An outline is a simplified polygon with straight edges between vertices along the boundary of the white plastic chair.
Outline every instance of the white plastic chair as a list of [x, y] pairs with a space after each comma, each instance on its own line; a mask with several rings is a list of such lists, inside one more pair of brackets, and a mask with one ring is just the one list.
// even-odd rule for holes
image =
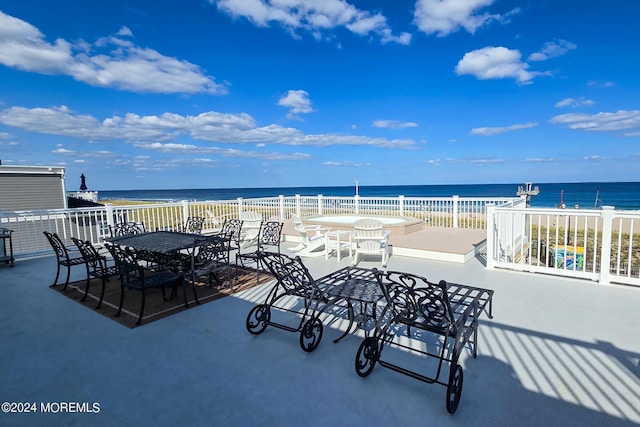
[[353, 261], [353, 265], [357, 265], [360, 255], [375, 255], [381, 257], [382, 267], [386, 267], [389, 254], [389, 245], [388, 243], [390, 231], [383, 229], [383, 223], [377, 219], [371, 218], [364, 218], [355, 222], [354, 227], [353, 241], [356, 245]]
[[245, 211], [240, 214], [240, 218], [243, 222], [242, 229], [241, 243], [241, 247], [244, 248], [251, 246], [257, 243], [260, 231], [260, 227], [262, 222], [262, 216], [260, 213], [253, 211]]
[[[329, 230], [329, 228], [318, 226], [320, 225], [304, 226], [299, 216], [292, 214], [291, 217], [293, 221], [295, 230], [299, 232], [302, 238], [301, 243], [295, 247], [289, 249], [294, 252], [299, 256], [304, 257], [320, 256], [325, 254], [324, 249], [326, 242], [325, 232]], [[314, 234], [310, 234], [311, 230], [316, 232]]]

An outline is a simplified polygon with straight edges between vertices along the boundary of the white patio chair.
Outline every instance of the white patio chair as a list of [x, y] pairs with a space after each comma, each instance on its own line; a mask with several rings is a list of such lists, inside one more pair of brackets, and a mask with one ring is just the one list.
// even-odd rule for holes
[[383, 223], [377, 219], [371, 218], [364, 218], [355, 222], [354, 227], [353, 241], [355, 242], [356, 246], [353, 261], [353, 265], [357, 265], [360, 255], [375, 255], [381, 257], [382, 267], [386, 267], [389, 254], [389, 231], [383, 229]]
[[[320, 256], [325, 254], [324, 249], [326, 241], [325, 231], [331, 230], [326, 227], [322, 227], [318, 225], [309, 226], [305, 226], [298, 215], [292, 214], [291, 217], [293, 221], [295, 230], [300, 233], [302, 240], [300, 244], [295, 247], [288, 249], [294, 252], [299, 256], [304, 257]], [[316, 233], [311, 234], [312, 230]]]
[[245, 248], [256, 244], [257, 243], [260, 231], [260, 227], [262, 222], [262, 216], [260, 213], [253, 211], [245, 211], [240, 214], [240, 218], [243, 222], [242, 229], [241, 243], [240, 244], [241, 248]]

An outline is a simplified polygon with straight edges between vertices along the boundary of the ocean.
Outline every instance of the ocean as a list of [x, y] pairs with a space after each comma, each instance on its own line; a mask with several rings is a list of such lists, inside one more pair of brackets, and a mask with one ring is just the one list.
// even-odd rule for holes
[[[550, 208], [556, 207], [563, 202], [569, 208], [577, 207], [588, 209], [605, 205], [614, 207], [621, 210], [640, 210], [640, 182], [595, 182], [591, 183], [554, 183], [532, 184], [539, 187], [539, 194], [531, 198], [531, 207]], [[311, 196], [321, 194], [327, 196], [354, 196], [356, 186], [335, 186], [333, 187], [299, 187], [253, 188], [191, 189], [143, 190], [99, 190], [99, 200], [114, 199], [155, 201], [206, 200], [229, 200], [239, 198], [251, 198], [300, 195]], [[450, 185], [358, 186], [359, 194], [363, 197], [390, 197], [402, 195], [409, 197], [445, 197], [456, 195], [463, 197], [514, 197], [519, 187], [525, 184], [484, 184]]]

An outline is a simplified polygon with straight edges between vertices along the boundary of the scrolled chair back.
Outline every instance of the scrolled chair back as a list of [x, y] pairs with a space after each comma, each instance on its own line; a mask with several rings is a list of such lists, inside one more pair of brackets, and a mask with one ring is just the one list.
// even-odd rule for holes
[[138, 263], [138, 257], [136, 251], [132, 249], [113, 244], [105, 245], [113, 258], [115, 264], [118, 268], [121, 275], [124, 276], [136, 272], [144, 270]]
[[204, 217], [189, 217], [184, 225], [183, 232], [188, 233], [195, 234], [199, 234], [202, 232], [203, 226], [205, 219]]
[[66, 247], [59, 236], [55, 233], [52, 233], [45, 231], [43, 233], [49, 242], [56, 255], [59, 259], [62, 258], [69, 258], [68, 251]]
[[144, 223], [128, 222], [122, 222], [112, 227], [110, 226], [111, 237], [115, 237], [131, 235], [144, 233], [146, 232], [145, 228]]
[[279, 246], [281, 238], [283, 223], [275, 221], [271, 221], [262, 223], [259, 236], [259, 245], [261, 246], [266, 245]]
[[229, 262], [229, 247], [228, 242], [223, 238], [219, 238], [222, 236], [210, 236], [201, 240], [195, 240], [193, 252], [195, 255], [196, 261], [202, 261], [207, 262], [211, 261], [224, 262]]
[[72, 237], [72, 240], [78, 249], [84, 260], [86, 264], [88, 269], [92, 269], [94, 272], [101, 273], [106, 270], [106, 259], [104, 258], [90, 241], [85, 241]]
[[453, 314], [448, 296], [445, 282], [434, 283], [430, 282], [424, 277], [409, 273], [391, 271], [383, 272], [376, 269], [375, 273], [386, 301], [397, 322], [409, 325], [414, 325], [444, 333], [450, 330], [454, 324]]
[[294, 258], [284, 254], [272, 252], [263, 252], [260, 256], [261, 259], [273, 275], [277, 280], [279, 284], [287, 294], [303, 296], [313, 299], [319, 296], [321, 292], [317, 286], [315, 281], [302, 261], [299, 256]]
[[243, 221], [239, 219], [226, 219], [219, 234], [224, 236], [232, 241], [236, 242], [240, 240], [241, 236]]

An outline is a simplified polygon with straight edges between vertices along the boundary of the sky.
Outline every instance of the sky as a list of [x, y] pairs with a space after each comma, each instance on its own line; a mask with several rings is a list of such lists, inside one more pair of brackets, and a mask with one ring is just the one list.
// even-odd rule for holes
[[74, 190], [84, 173], [90, 190], [327, 186], [405, 185], [548, 182], [634, 181], [640, 180], [640, 47], [638, 25], [640, 2], [625, 0], [519, 0], [196, 0], [26, 1], [0, 0], [0, 159], [3, 165], [65, 166], [67, 189]]

